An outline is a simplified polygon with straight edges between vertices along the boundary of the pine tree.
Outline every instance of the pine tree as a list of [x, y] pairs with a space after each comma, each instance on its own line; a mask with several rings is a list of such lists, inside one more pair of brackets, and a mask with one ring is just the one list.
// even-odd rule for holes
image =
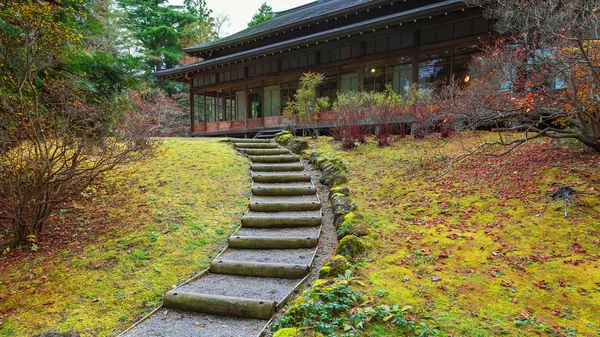
[[158, 71], [164, 68], [171, 68], [177, 65], [182, 56], [181, 33], [187, 25], [197, 21], [207, 13], [203, 5], [204, 1], [186, 1], [185, 6], [168, 5], [168, 0], [118, 0], [118, 4], [127, 15], [125, 20], [129, 30], [134, 32], [135, 36], [140, 42], [143, 48], [142, 52], [146, 57], [154, 71]]
[[273, 7], [269, 6], [266, 2], [262, 4], [258, 10], [254, 15], [251, 21], [248, 23], [248, 27], [251, 27], [271, 19], [274, 17], [274, 13], [272, 8]]

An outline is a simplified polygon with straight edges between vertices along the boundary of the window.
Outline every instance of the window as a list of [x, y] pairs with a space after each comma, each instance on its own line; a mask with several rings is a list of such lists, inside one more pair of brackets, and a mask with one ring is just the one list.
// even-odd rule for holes
[[279, 102], [280, 98], [279, 93], [279, 84], [274, 86], [264, 87], [264, 113], [265, 117], [272, 117], [279, 116]]
[[289, 101], [293, 99], [296, 92], [298, 88], [298, 82], [296, 81], [289, 81], [291, 82], [282, 83], [281, 86], [280, 93], [281, 97], [282, 107], [283, 108], [287, 107]]
[[237, 91], [235, 94], [235, 106], [237, 113], [237, 120], [245, 120], [245, 108], [246, 110], [245, 92], [243, 91]]
[[388, 67], [391, 71], [391, 82], [393, 90], [400, 95], [406, 95], [409, 91], [412, 80], [412, 64], [403, 64], [399, 65], [396, 65]]
[[197, 94], [193, 95], [194, 118], [194, 123], [204, 123], [205, 119], [204, 99], [204, 95], [195, 95]]
[[338, 84], [339, 76], [337, 72], [333, 73], [324, 73], [324, 79], [322, 84], [319, 88], [319, 97], [328, 97], [330, 104], [334, 102], [337, 98]]
[[385, 62], [378, 63], [368, 64], [364, 71], [364, 91], [372, 91], [379, 92], [383, 91], [385, 87], [386, 77], [386, 67]]
[[206, 101], [206, 108], [205, 106], [206, 114], [206, 122], [211, 123], [216, 121], [215, 118], [215, 98], [211, 96], [207, 96], [205, 97]]
[[452, 69], [453, 73], [453, 79], [459, 81], [464, 82], [467, 75], [469, 71], [469, 64], [471, 60], [473, 55], [479, 51], [478, 46], [475, 45], [461, 48], [455, 48], [454, 52]]
[[250, 103], [250, 118], [262, 118], [263, 116], [262, 92], [262, 88], [251, 88], [248, 97], [248, 99]]
[[447, 82], [450, 78], [451, 72], [450, 55], [450, 51], [444, 51], [436, 54], [426, 54], [419, 63], [418, 76], [418, 84], [420, 89], [433, 89], [439, 85]]
[[359, 73], [357, 72], [351, 72], [353, 73], [349, 73], [343, 74], [341, 76], [341, 91], [358, 91], [359, 89]]

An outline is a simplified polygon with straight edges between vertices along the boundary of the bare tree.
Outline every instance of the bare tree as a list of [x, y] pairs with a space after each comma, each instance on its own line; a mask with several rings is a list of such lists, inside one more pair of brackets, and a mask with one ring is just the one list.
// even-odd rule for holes
[[220, 13], [214, 16], [214, 31], [217, 37], [217, 38], [221, 38], [226, 37], [228, 33], [227, 29], [231, 26], [231, 20], [229, 15], [225, 13]]
[[495, 29], [501, 36], [485, 47], [482, 54], [474, 59], [471, 65], [470, 75], [463, 83], [454, 82], [442, 90], [440, 108], [457, 116], [467, 117], [473, 127], [487, 126], [501, 132], [522, 132], [523, 137], [507, 139], [501, 137], [499, 142], [512, 149], [532, 139], [542, 137], [575, 139], [600, 153], [600, 3], [596, 0], [527, 0], [511, 1], [489, 0], [467, 0], [468, 3], [484, 7], [488, 16], [495, 21]]
[[0, 220], [10, 223], [13, 238], [7, 245], [14, 246], [35, 240], [43, 231], [47, 218], [58, 204], [80, 197], [80, 192], [103, 174], [122, 164], [137, 160], [151, 154], [153, 147], [147, 136], [147, 122], [124, 100], [113, 97], [107, 99], [81, 86], [83, 79], [62, 69], [66, 53], [79, 42], [80, 37], [75, 30], [56, 18], [72, 14], [65, 8], [42, 2], [13, 3], [6, 6], [0, 5], [0, 20], [3, 24], [0, 30], [0, 142], [0, 195], [5, 199], [0, 214]]

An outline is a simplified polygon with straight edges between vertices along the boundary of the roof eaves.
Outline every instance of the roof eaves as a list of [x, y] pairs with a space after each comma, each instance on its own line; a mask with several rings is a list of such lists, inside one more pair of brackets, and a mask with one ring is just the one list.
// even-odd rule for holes
[[[353, 6], [346, 7], [337, 11], [324, 13], [317, 16], [311, 16], [303, 20], [296, 21], [286, 24], [273, 27], [269, 29], [231, 39], [227, 37], [200, 45], [184, 48], [182, 51], [189, 54], [208, 51], [230, 45], [266, 36], [277, 32], [281, 30], [284, 30], [315, 21], [318, 21], [330, 16], [335, 13], [343, 13], [347, 11], [355, 11], [357, 7], [364, 7], [369, 6], [375, 3], [386, 2], [390, 0], [375, 0], [371, 1], [360, 2]], [[297, 8], [283, 12], [287, 15], [291, 14], [286, 12], [303, 9], [307, 8]], [[306, 7], [308, 8], [314, 7], [314, 5]], [[236, 33], [233, 35], [243, 32], [243, 31]], [[310, 3], [304, 6], [312, 4]]]
[[159, 71], [151, 74], [158, 77], [173, 75], [179, 73], [185, 73], [194, 68], [207, 67], [224, 63], [228, 60], [250, 57], [254, 57], [258, 54], [265, 54], [282, 51], [281, 49], [296, 47], [296, 44], [309, 42], [313, 40], [323, 40], [338, 35], [351, 33], [362, 30], [375, 24], [379, 24], [383, 25], [388, 24], [392, 21], [404, 17], [412, 21], [415, 15], [424, 16], [432, 15], [436, 11], [444, 12], [449, 10], [458, 9], [466, 6], [462, 0], [447, 0], [442, 2], [421, 7], [402, 12], [364, 21], [346, 26], [290, 40], [277, 43], [263, 47], [232, 54], [217, 58], [203, 61], [192, 64], [170, 69]]

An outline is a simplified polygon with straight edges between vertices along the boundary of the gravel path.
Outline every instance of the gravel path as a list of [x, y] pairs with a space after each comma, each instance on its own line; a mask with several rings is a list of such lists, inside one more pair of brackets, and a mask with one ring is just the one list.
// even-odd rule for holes
[[[225, 274], [209, 273], [172, 291], [194, 293], [198, 296], [222, 296], [275, 301], [283, 306], [290, 293], [299, 293], [306, 279], [310, 285], [317, 279], [319, 270], [332, 255], [337, 244], [337, 238], [333, 224], [333, 215], [329, 206], [327, 186], [318, 185], [320, 172], [312, 169], [309, 165], [299, 162], [294, 163], [252, 164], [253, 177], [261, 175], [253, 169], [276, 170], [265, 174], [275, 176], [269, 183], [263, 182], [253, 185], [253, 190], [256, 194], [257, 188], [301, 187], [316, 190], [313, 194], [289, 197], [287, 191], [276, 192], [275, 196], [261, 197], [253, 197], [253, 201], [272, 202], [309, 201], [310, 208], [318, 207], [320, 198], [321, 210], [303, 211], [300, 204], [286, 205], [286, 212], [279, 208], [248, 211], [242, 220], [243, 226], [254, 227], [269, 227], [282, 225], [286, 228], [241, 228], [233, 236], [240, 237], [276, 236], [282, 238], [319, 238], [319, 244], [316, 248], [296, 249], [241, 249], [227, 248], [218, 260], [238, 261], [246, 263], [280, 263], [309, 266], [314, 261], [314, 265], [307, 277], [296, 279], [265, 277], [253, 277]], [[140, 324], [121, 336], [203, 336], [218, 337], [257, 336], [268, 322], [264, 320], [217, 316], [198, 313], [161, 308]], [[272, 144], [245, 144], [241, 147], [264, 148]], [[289, 161], [289, 156], [274, 155], [272, 161]], [[239, 269], [229, 269], [227, 273], [240, 274]], [[278, 319], [285, 310], [281, 309], [273, 318]], [[286, 173], [292, 167], [301, 169], [293, 173]], [[176, 302], [169, 301], [171, 307], [178, 307]], [[303, 182], [310, 175], [312, 182]], [[313, 228], [301, 228], [309, 223]], [[314, 206], [310, 205], [313, 201], [318, 203]]]
[[[323, 215], [322, 229], [316, 254], [313, 267], [305, 283], [294, 291], [294, 297], [290, 298], [287, 304], [275, 314], [271, 322], [277, 322], [283, 315], [289, 306], [290, 302], [305, 289], [309, 288], [318, 278], [320, 269], [329, 258], [333, 256], [338, 243], [337, 234], [333, 222], [333, 213], [328, 200], [329, 188], [325, 185], [320, 184], [319, 181], [321, 175], [321, 171], [312, 168], [311, 164], [304, 163], [306, 171], [310, 173], [313, 181], [317, 187], [317, 194], [322, 202], [322, 206], [321, 210]], [[272, 323], [263, 336], [268, 337], [274, 336], [270, 330]]]

